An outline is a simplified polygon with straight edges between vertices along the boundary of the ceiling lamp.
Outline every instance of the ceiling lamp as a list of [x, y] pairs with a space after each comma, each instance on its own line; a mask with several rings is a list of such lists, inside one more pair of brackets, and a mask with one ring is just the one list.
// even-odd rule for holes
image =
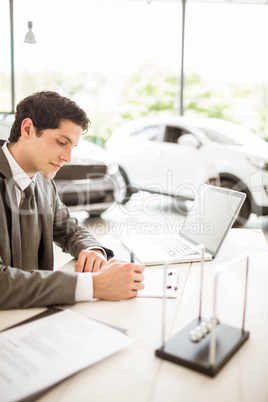
[[26, 34], [24, 41], [26, 43], [36, 43], [36, 41], [34, 33], [32, 31], [32, 21], [28, 21], [28, 27], [29, 31]]

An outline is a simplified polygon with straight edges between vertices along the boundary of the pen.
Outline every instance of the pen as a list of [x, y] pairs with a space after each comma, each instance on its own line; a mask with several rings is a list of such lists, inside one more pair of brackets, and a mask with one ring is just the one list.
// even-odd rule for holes
[[135, 256], [133, 252], [130, 252], [130, 262], [133, 263], [135, 262]]

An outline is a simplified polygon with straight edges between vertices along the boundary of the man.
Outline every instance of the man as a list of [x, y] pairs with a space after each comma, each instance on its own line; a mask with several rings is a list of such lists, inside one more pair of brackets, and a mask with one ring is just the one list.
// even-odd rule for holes
[[[71, 216], [67, 208], [60, 200], [53, 179], [56, 173], [64, 163], [70, 161], [72, 150], [78, 143], [79, 139], [90, 123], [84, 111], [72, 101], [52, 91], [43, 91], [27, 97], [17, 105], [15, 118], [8, 141], [0, 149], [0, 309], [23, 308], [63, 304], [72, 304], [97, 298], [108, 300], [117, 300], [135, 297], [139, 289], [143, 289], [143, 265], [114, 260], [112, 251], [104, 247], [94, 239], [92, 235]], [[53, 270], [53, 241], [76, 259], [75, 272], [71, 273]], [[24, 209], [23, 204], [31, 200], [29, 210]], [[28, 189], [33, 187], [35, 195], [28, 195]], [[28, 224], [28, 215], [35, 223]], [[29, 246], [29, 238], [34, 233]], [[34, 213], [34, 208], [39, 211]]]

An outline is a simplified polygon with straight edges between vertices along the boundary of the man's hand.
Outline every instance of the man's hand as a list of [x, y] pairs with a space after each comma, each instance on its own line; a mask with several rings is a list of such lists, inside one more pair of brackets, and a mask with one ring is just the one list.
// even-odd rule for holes
[[143, 289], [145, 285], [141, 282], [144, 280], [143, 272], [146, 266], [140, 264], [132, 263], [111, 259], [100, 271], [96, 272], [92, 275], [93, 279], [93, 297], [106, 300], [117, 300], [128, 299], [136, 296], [139, 290]]
[[101, 250], [97, 249], [90, 249], [88, 250], [82, 250], [79, 255], [77, 262], [75, 265], [75, 271], [78, 272], [96, 272], [100, 270], [107, 262], [107, 261]]

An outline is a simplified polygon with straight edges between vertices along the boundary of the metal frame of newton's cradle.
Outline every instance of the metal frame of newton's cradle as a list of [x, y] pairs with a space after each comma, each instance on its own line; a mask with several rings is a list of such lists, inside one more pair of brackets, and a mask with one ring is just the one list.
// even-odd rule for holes
[[245, 319], [248, 281], [249, 257], [246, 258], [244, 301], [242, 323], [242, 328], [234, 327], [220, 322], [216, 314], [217, 283], [219, 274], [216, 275], [214, 281], [214, 287], [212, 317], [209, 321], [202, 317], [202, 294], [203, 282], [204, 260], [204, 246], [198, 247], [202, 255], [199, 300], [199, 316], [191, 322], [170, 339], [165, 342], [166, 288], [166, 271], [170, 261], [165, 264], [164, 269], [163, 311], [162, 326], [162, 346], [155, 351], [156, 356], [169, 361], [197, 371], [212, 377], [214, 377], [220, 370], [245, 342], [249, 337], [249, 332], [244, 330], [245, 324]]

